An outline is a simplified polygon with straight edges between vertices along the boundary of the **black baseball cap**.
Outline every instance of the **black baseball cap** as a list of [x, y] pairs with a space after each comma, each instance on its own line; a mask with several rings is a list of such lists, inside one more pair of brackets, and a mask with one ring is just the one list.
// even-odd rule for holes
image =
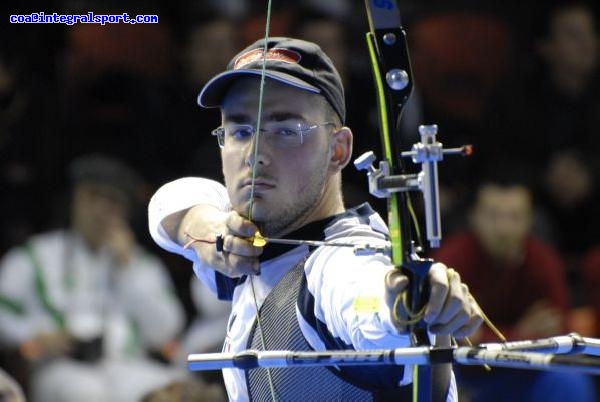
[[[339, 116], [344, 123], [346, 113], [343, 87], [340, 76], [331, 60], [321, 49], [317, 44], [302, 40], [284, 37], [271, 37], [266, 40], [267, 46], [265, 76], [291, 86], [314, 93], [318, 93], [325, 97]], [[198, 96], [197, 102], [200, 106], [208, 108], [220, 106], [224, 96], [231, 85], [237, 78], [245, 76], [260, 76], [262, 73], [265, 39], [260, 39], [240, 52], [228, 63], [226, 71], [215, 76], [205, 85]]]

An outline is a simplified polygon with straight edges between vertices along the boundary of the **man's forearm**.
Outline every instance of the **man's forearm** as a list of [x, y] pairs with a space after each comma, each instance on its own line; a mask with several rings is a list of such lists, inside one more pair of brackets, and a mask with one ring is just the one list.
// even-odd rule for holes
[[162, 223], [163, 227], [171, 239], [181, 245], [184, 245], [189, 239], [188, 234], [198, 237], [208, 237], [215, 234], [210, 232], [211, 225], [209, 224], [210, 216], [215, 214], [222, 213], [217, 207], [207, 204], [201, 204], [172, 214], [165, 218]]
[[179, 211], [168, 216], [164, 218], [161, 224], [163, 228], [168, 235], [170, 239], [181, 245], [185, 244], [179, 239], [179, 230], [184, 219], [187, 214], [192, 208], [190, 208], [185, 210]]

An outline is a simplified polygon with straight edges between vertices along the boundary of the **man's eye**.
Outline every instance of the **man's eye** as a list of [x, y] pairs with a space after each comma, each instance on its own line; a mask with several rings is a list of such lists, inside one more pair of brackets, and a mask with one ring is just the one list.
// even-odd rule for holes
[[253, 132], [251, 128], [247, 127], [240, 127], [236, 128], [232, 128], [230, 132], [230, 136], [240, 140], [247, 139], [251, 137]]
[[279, 136], [284, 137], [294, 137], [298, 136], [298, 132], [294, 129], [287, 127], [279, 127], [273, 131]]

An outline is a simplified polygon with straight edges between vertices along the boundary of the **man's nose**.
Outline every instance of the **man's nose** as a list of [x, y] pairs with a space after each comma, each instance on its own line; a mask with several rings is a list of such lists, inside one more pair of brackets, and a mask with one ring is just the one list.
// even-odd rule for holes
[[257, 164], [262, 166], [266, 166], [270, 164], [271, 157], [270, 154], [271, 150], [269, 145], [266, 140], [263, 133], [255, 133], [252, 137], [251, 141], [247, 145], [244, 150], [245, 154], [246, 162], [249, 166], [254, 166]]

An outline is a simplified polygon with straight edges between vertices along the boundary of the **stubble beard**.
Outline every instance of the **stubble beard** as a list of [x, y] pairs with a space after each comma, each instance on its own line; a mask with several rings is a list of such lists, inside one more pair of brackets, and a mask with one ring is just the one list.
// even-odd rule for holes
[[[325, 174], [316, 174], [312, 176], [306, 188], [296, 194], [297, 198], [290, 202], [273, 205], [263, 205], [261, 200], [256, 200], [253, 203], [251, 220], [257, 225], [260, 231], [264, 236], [271, 237], [282, 236], [301, 226], [296, 223], [301, 222], [311, 210], [317, 206], [324, 192], [325, 187], [325, 183], [327, 179]], [[248, 212], [249, 202], [244, 202], [246, 209], [238, 212], [245, 216]], [[316, 170], [316, 172], [323, 172], [326, 170]]]
[[309, 213], [313, 209], [317, 206], [321, 197], [323, 196], [326, 178], [325, 175], [317, 174], [312, 177], [310, 182], [306, 189], [297, 194], [298, 198], [293, 202], [271, 210], [265, 217], [265, 219], [258, 222], [257, 223], [262, 233], [266, 236], [280, 236], [298, 228], [297, 223], [302, 221]]
[[320, 193], [312, 194], [311, 198], [305, 197], [302, 201], [303, 202], [290, 205], [268, 214], [264, 220], [255, 222], [263, 234], [268, 237], [281, 236], [290, 231], [289, 228], [294, 227], [296, 222], [300, 221], [303, 217], [307, 215], [312, 208], [314, 208], [320, 196]]

